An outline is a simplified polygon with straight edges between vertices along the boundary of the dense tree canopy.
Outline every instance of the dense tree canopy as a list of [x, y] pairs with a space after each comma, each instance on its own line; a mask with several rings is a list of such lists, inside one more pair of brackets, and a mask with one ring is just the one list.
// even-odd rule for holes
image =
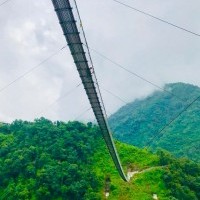
[[41, 118], [32, 123], [30, 122], [24, 122], [19, 120], [15, 121], [10, 125], [1, 125], [0, 130], [0, 146], [1, 144], [0, 153], [0, 186], [3, 190], [1, 199], [45, 199], [56, 198], [60, 197], [64, 199], [82, 199], [86, 196], [91, 195], [96, 196], [93, 194], [88, 194], [91, 189], [94, 193], [98, 188], [98, 181], [88, 166], [91, 161], [91, 157], [95, 150], [95, 145], [94, 141], [98, 134], [98, 129], [90, 124], [86, 125], [78, 122], [68, 122], [70, 123], [57, 122], [53, 123], [47, 119]]
[[160, 165], [167, 166], [167, 168], [164, 173], [163, 178], [164, 181], [168, 189], [170, 189], [170, 194], [178, 199], [189, 200], [196, 200], [200, 199], [200, 165], [194, 162], [187, 159], [176, 159], [171, 155], [167, 152], [163, 151], [158, 151], [158, 153], [160, 160]]
[[160, 130], [186, 108], [186, 106], [200, 95], [200, 88], [189, 84], [179, 83], [172, 84], [167, 84], [164, 88], [164, 90], [169, 92], [157, 91], [145, 99], [137, 100], [124, 106], [111, 116], [109, 120], [111, 128], [115, 134], [115, 137], [119, 140], [139, 147], [143, 147], [151, 141], [150, 145], [154, 150], [160, 147], [167, 150], [179, 157], [187, 157], [195, 161], [200, 161], [200, 100], [197, 101], [183, 113], [168, 127], [159, 134]]
[[[52, 122], [46, 119], [42, 118], [31, 122], [17, 120], [10, 124], [0, 124], [0, 199], [4, 200], [63, 200], [95, 200], [105, 199], [104, 195], [105, 187], [110, 193], [109, 200], [121, 199], [126, 200], [142, 200], [140, 199], [152, 200], [152, 194], [156, 193], [161, 200], [177, 199], [180, 200], [194, 199], [195, 200], [200, 199], [200, 179], [200, 166], [191, 161], [184, 159], [176, 159], [166, 152], [161, 149], [157, 154], [153, 154], [146, 149], [141, 149], [125, 144], [116, 141], [116, 143], [124, 169], [138, 170], [142, 172], [135, 175], [129, 183], [122, 181], [118, 174], [110, 157], [98, 127], [90, 123], [86, 124], [78, 122]], [[108, 184], [104, 183], [107, 179], [111, 182]]]

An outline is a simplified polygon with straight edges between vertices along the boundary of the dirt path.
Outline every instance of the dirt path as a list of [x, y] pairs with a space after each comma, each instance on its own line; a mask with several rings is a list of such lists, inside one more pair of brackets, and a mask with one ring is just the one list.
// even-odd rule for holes
[[128, 172], [127, 175], [128, 180], [129, 180], [136, 174], [138, 174], [153, 170], [154, 169], [158, 169], [166, 167], [167, 166], [155, 166], [157, 167], [152, 167], [145, 169], [141, 171], [136, 171]]

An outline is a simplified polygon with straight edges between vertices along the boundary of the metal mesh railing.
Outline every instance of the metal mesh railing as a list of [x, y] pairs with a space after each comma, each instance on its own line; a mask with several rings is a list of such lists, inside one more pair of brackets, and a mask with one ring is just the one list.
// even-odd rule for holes
[[123, 171], [117, 151], [107, 122], [107, 118], [106, 114], [105, 109], [98, 84], [93, 67], [89, 66], [85, 50], [83, 44], [81, 40], [80, 34], [76, 24], [76, 21], [73, 14], [71, 5], [69, 0], [52, 0], [52, 1], [65, 37], [67, 42], [73, 58], [81, 79], [89, 100], [95, 116], [101, 130], [102, 134], [114, 163], [120, 175], [124, 181], [128, 181], [126, 176]]

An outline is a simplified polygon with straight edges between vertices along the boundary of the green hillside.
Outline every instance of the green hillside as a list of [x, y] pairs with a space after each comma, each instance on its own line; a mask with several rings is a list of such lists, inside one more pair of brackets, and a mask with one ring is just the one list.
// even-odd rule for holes
[[108, 199], [115, 200], [152, 200], [153, 194], [156, 194], [160, 200], [191, 199], [196, 200], [200, 199], [200, 187], [199, 182], [200, 170], [200, 166], [188, 160], [179, 160], [174, 158], [169, 154], [163, 151], [153, 154], [144, 149], [139, 149], [132, 146], [117, 142], [117, 148], [118, 148], [124, 169], [140, 172], [135, 174], [128, 183], [122, 181], [114, 167], [98, 128], [90, 123], [86, 125], [78, 122], [52, 122], [46, 119], [42, 118], [31, 122], [17, 120], [11, 124], [0, 124], [0, 199], [3, 200], [48, 200], [52, 199], [59, 200], [86, 200], [96, 200], [105, 199], [105, 189], [110, 194]]
[[[160, 130], [181, 112], [189, 103], [200, 95], [200, 88], [193, 85], [181, 83], [176, 83], [172, 84], [168, 84], [163, 88], [169, 92], [157, 91], [151, 95], [144, 99], [138, 100], [128, 104], [120, 109], [113, 115], [109, 119], [110, 126], [114, 133], [116, 138], [121, 141], [127, 143], [140, 147], [144, 147], [154, 136], [158, 135], [159, 137], [153, 140], [150, 144], [151, 148], [155, 150], [156, 148], [160, 147], [167, 150], [180, 157], [187, 157], [196, 161], [200, 161], [200, 99], [196, 102], [193, 105], [168, 127], [161, 133], [162, 137], [158, 134]], [[170, 93], [176, 94], [174, 96]]]

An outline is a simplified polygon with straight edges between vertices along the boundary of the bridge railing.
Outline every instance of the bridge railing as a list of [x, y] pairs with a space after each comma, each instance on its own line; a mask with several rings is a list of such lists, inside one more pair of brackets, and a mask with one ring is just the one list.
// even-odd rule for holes
[[97, 80], [93, 66], [89, 66], [88, 61], [90, 57], [87, 59], [87, 54], [84, 48], [77, 25], [76, 26], [76, 21], [73, 14], [71, 5], [69, 0], [52, 0], [52, 1], [65, 37], [73, 58], [73, 59], [78, 71], [84, 87], [90, 103], [102, 133], [102, 134], [114, 163], [120, 175], [124, 181], [127, 181], [127, 178], [123, 171], [121, 163], [114, 143], [113, 138], [111, 133], [107, 122], [107, 118], [105, 109], [101, 95]]

